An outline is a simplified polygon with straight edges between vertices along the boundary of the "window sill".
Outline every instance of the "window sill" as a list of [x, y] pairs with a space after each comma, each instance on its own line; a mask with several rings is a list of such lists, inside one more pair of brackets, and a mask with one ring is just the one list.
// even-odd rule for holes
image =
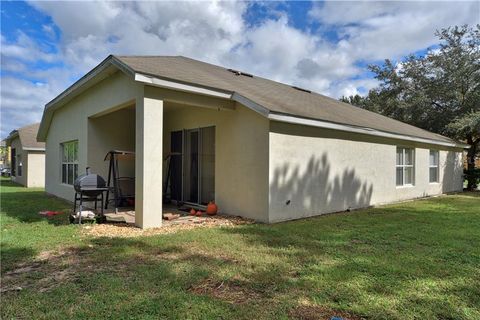
[[429, 182], [430, 185], [438, 185], [441, 183], [437, 182]]
[[412, 188], [416, 186], [412, 184], [407, 184], [409, 185], [402, 185], [396, 186], [396, 190], [397, 189]]

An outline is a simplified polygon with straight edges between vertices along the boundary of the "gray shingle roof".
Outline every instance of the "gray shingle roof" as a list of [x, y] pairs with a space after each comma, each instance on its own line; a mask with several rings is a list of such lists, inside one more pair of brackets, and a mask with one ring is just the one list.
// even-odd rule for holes
[[120, 61], [136, 72], [161, 78], [237, 93], [264, 107], [274, 113], [286, 114], [311, 119], [321, 120], [339, 124], [369, 128], [391, 133], [448, 142], [455, 142], [448, 138], [393, 119], [344, 103], [332, 98], [312, 92], [310, 93], [295, 89], [291, 86], [256, 76], [251, 77], [240, 75], [236, 75], [225, 68], [180, 56], [114, 56]]
[[20, 139], [23, 148], [45, 149], [45, 142], [37, 142], [37, 134], [40, 124], [41, 123], [35, 123], [20, 128], [12, 131], [6, 139], [7, 141], [11, 141], [13, 139], [18, 136]]

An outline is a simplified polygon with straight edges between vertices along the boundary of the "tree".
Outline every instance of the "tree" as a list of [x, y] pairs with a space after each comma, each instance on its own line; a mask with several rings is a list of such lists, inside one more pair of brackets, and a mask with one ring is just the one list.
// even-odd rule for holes
[[342, 97], [341, 100], [382, 114], [427, 130], [451, 137], [465, 142], [470, 145], [467, 155], [468, 168], [467, 173], [468, 189], [476, 189], [477, 183], [473, 174], [475, 170], [475, 157], [479, 155], [480, 149], [480, 25], [469, 27], [465, 25], [460, 27], [456, 26], [437, 31], [436, 35], [440, 41], [440, 45], [421, 56], [411, 54], [398, 63], [387, 60], [381, 65], [372, 65], [368, 68], [375, 74], [375, 78], [380, 81], [379, 87], [371, 90], [366, 98], [358, 96]]
[[358, 94], [355, 95], [346, 97], [347, 96], [342, 96], [339, 100], [343, 102], [347, 103], [366, 109], [370, 109], [370, 107], [368, 104], [368, 98], [363, 97]]

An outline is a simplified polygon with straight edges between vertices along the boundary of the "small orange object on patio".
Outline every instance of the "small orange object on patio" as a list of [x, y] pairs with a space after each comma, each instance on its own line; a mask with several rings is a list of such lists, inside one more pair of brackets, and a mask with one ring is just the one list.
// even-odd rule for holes
[[209, 215], [213, 215], [217, 214], [218, 208], [214, 201], [210, 201], [207, 206], [206, 213]]

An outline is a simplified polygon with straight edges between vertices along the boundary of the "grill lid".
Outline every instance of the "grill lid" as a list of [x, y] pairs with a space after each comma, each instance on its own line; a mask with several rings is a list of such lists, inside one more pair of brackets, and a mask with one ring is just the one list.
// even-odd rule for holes
[[90, 172], [90, 168], [88, 166], [86, 169], [86, 174], [80, 176], [76, 179], [74, 183], [74, 187], [77, 192], [94, 189], [103, 189], [106, 187], [106, 183], [104, 179], [99, 175]]

